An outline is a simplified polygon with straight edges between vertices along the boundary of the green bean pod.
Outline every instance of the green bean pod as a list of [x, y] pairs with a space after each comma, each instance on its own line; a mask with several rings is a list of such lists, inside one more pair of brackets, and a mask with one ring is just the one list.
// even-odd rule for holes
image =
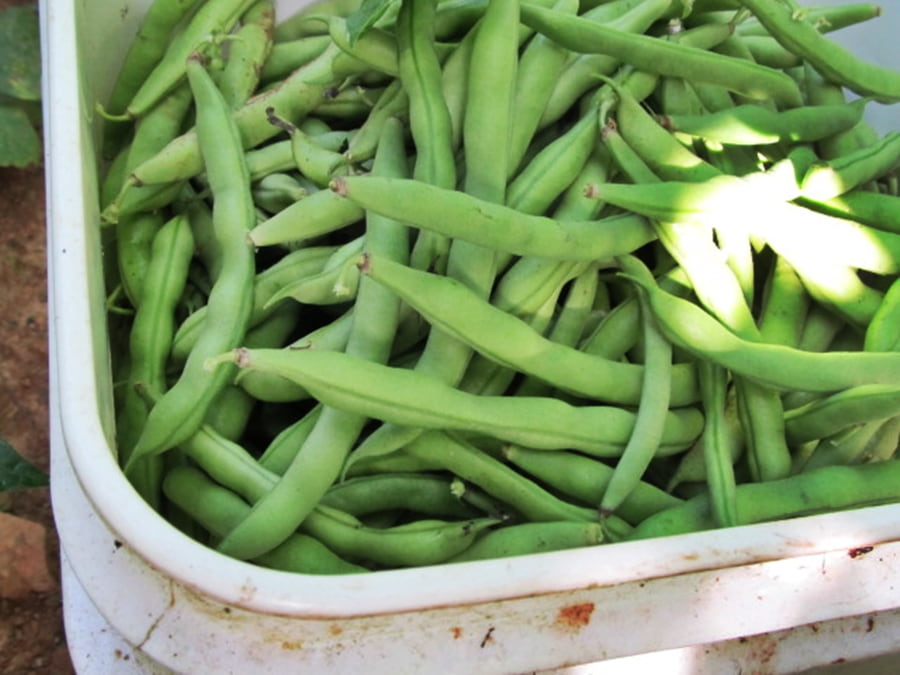
[[[599, 505], [600, 513], [606, 516], [613, 514], [638, 486], [654, 456], [662, 437], [665, 418], [669, 408], [672, 385], [672, 346], [657, 327], [650, 309], [643, 300], [641, 306], [641, 322], [643, 337], [644, 356], [642, 389], [636, 413], [634, 430], [618, 461]], [[627, 271], [630, 267], [630, 261], [624, 257], [619, 259], [620, 266]]]
[[804, 473], [828, 466], [858, 464], [862, 456], [877, 437], [880, 430], [887, 420], [883, 419], [875, 419], [852, 427], [848, 427], [818, 441], [812, 451], [800, 468], [800, 472]]
[[[319, 104], [326, 91], [340, 84], [348, 76], [365, 68], [359, 61], [347, 56], [336, 46], [330, 45], [321, 55], [289, 76], [278, 85], [255, 96], [232, 114], [244, 148], [253, 148], [276, 135], [280, 129], [268, 123], [267, 111], [272, 108], [278, 117], [295, 121], [301, 119]], [[191, 178], [202, 172], [204, 164], [200, 151], [196, 128], [181, 135], [134, 170], [117, 198], [120, 203], [135, 186], [173, 183]], [[113, 203], [113, 210], [119, 204]]]
[[315, 426], [322, 409], [322, 405], [315, 405], [295, 422], [287, 426], [277, 435], [272, 440], [263, 452], [258, 461], [260, 466], [278, 475], [283, 475], [292, 462], [297, 453]]
[[772, 266], [767, 283], [758, 321], [760, 336], [766, 342], [782, 344], [793, 347], [799, 347], [810, 300], [800, 278], [790, 264], [783, 257], [778, 257]]
[[[170, 36], [179, 23], [192, 12], [199, 0], [155, 0], [148, 7], [134, 40], [125, 55], [109, 96], [105, 108], [107, 113], [114, 116], [122, 114], [130, 101], [145, 79], [164, 55], [169, 43]], [[110, 121], [104, 125], [103, 154], [105, 158], [111, 158], [120, 144], [124, 142], [127, 130], [126, 126]]]
[[[744, 483], [736, 487], [738, 525], [778, 520], [820, 513], [865, 507], [896, 501], [900, 496], [900, 462], [889, 461], [848, 467], [838, 466], [823, 468], [783, 479], [762, 483]], [[716, 527], [707, 494], [703, 494], [683, 504], [650, 517], [638, 526], [627, 539], [634, 540], [700, 531]]]
[[894, 385], [862, 385], [850, 388], [827, 397], [785, 412], [785, 429], [789, 442], [797, 444], [830, 436], [848, 427], [862, 424], [869, 421], [893, 417], [900, 414], [900, 388]]
[[257, 90], [263, 65], [269, 57], [274, 39], [275, 9], [273, 0], [257, 0], [242, 16], [240, 26], [229, 40], [227, 58], [223, 68], [216, 78], [216, 82], [226, 101], [234, 108], [244, 104]]
[[890, 460], [894, 458], [900, 448], [898, 441], [900, 437], [900, 416], [884, 421], [858, 458], [859, 463], [870, 463]]
[[[557, 399], [471, 395], [441, 383], [429, 376], [409, 369], [385, 366], [336, 352], [317, 351], [251, 350], [240, 349], [211, 359], [208, 365], [236, 363], [239, 367], [279, 373], [299, 383], [325, 404], [397, 424], [422, 429], [468, 430], [511, 442], [541, 449], [577, 448], [599, 456], [618, 456], [633, 428], [634, 414], [623, 408], [602, 405], [574, 406]], [[665, 456], [689, 447], [702, 430], [702, 415], [694, 408], [678, 408], [668, 413], [660, 454]]]
[[[299, 249], [286, 255], [276, 263], [255, 275], [253, 282], [253, 306], [248, 322], [248, 328], [258, 325], [274, 308], [271, 300], [286, 284], [297, 278], [307, 278], [320, 273], [331, 256], [338, 250], [338, 246], [317, 246]], [[207, 321], [208, 307], [204, 306], [189, 315], [178, 328], [173, 342], [171, 358], [178, 363], [183, 362], [193, 348]]]
[[339, 555], [348, 559], [369, 561], [379, 566], [404, 567], [432, 565], [444, 562], [449, 558], [460, 553], [470, 546], [480, 532], [497, 524], [498, 520], [491, 518], [477, 518], [459, 521], [423, 520], [404, 525], [381, 529], [365, 527], [354, 518], [331, 508], [320, 506], [307, 517], [302, 526], [303, 530], [321, 541]]
[[661, 123], [670, 130], [732, 145], [763, 145], [783, 142], [800, 143], [816, 141], [850, 129], [862, 119], [868, 99], [858, 99], [851, 103], [831, 105], [807, 106], [781, 111], [775, 111], [755, 105], [740, 105], [726, 110], [700, 115], [688, 115], [668, 114], [662, 116]]
[[[514, 445], [508, 445], [503, 448], [503, 457], [513, 465], [531, 475], [536, 479], [558, 491], [583, 503], [596, 506], [601, 500], [614, 471], [613, 467], [598, 459], [569, 451], [552, 451], [536, 450]], [[617, 509], [617, 515], [632, 524], [637, 524], [654, 513], [679, 504], [682, 500], [645, 481], [640, 481]]]
[[309, 195], [309, 187], [293, 176], [286, 173], [270, 173], [253, 184], [252, 191], [254, 202], [257, 208], [268, 214], [277, 213], [297, 201]]
[[803, 197], [819, 201], [831, 199], [880, 177], [896, 168], [900, 163], [900, 131], [889, 133], [874, 143], [855, 151], [828, 161], [813, 164], [800, 181], [800, 190]]
[[314, 35], [301, 37], [288, 41], [277, 41], [273, 43], [269, 56], [263, 64], [259, 76], [262, 83], [276, 82], [288, 76], [294, 71], [305, 65], [323, 53], [330, 42], [330, 36], [324, 35]]
[[898, 334], [897, 327], [900, 323], [900, 279], [895, 279], [886, 292], [883, 301], [866, 329], [864, 347], [868, 351], [900, 351], [900, 334]]
[[[319, 400], [325, 404], [308, 436], [276, 487], [255, 504], [250, 514], [225, 537], [218, 547], [220, 551], [242, 558], [271, 550], [309, 517], [311, 511], [328, 488], [339, 476], [347, 455], [357, 440], [370, 415], [363, 409], [334, 405], [318, 395]], [[390, 354], [399, 315], [397, 300], [374, 283], [360, 283], [360, 299], [354, 308], [352, 325], [346, 348], [346, 356], [374, 365], [386, 362]], [[367, 221], [366, 239], [369, 245], [387, 258], [405, 262], [408, 256], [406, 229], [400, 223], [372, 216]], [[402, 131], [398, 123], [389, 124], [380, 144], [373, 170], [376, 174], [404, 175], [407, 170]], [[299, 354], [299, 351], [276, 350], [284, 355]], [[308, 384], [289, 377], [312, 392]]]
[[643, 277], [634, 279], [647, 293], [662, 330], [673, 343], [700, 358], [707, 358], [738, 374], [767, 386], [783, 390], [802, 390], [824, 392], [832, 392], [864, 384], [893, 384], [900, 375], [900, 355], [893, 353], [869, 352], [810, 352], [779, 345], [751, 342], [737, 336], [697, 305], [666, 292]]
[[[384, 284], [433, 324], [471, 345], [478, 351], [501, 363], [551, 383], [567, 391], [602, 401], [630, 405], [637, 404], [641, 396], [644, 368], [639, 365], [606, 360], [551, 341], [538, 334], [525, 322], [500, 310], [471, 293], [465, 286], [447, 277], [426, 273], [369, 256], [362, 263], [363, 273]], [[671, 397], [673, 405], [680, 406], [694, 402], [697, 396], [695, 374], [691, 365], [674, 366]]]
[[473, 196], [405, 179], [382, 178], [371, 176], [349, 176], [336, 178], [332, 183], [332, 189], [360, 208], [369, 209], [417, 227], [427, 228], [483, 246], [515, 254], [567, 260], [603, 260], [632, 251], [655, 238], [649, 224], [639, 216], [626, 214], [597, 221], [559, 221], [543, 216], [528, 215], [499, 204], [493, 204]]
[[191, 54], [199, 49], [214, 35], [222, 35], [228, 32], [246, 11], [257, 0], [221, 0], [223, 1], [202, 4], [182, 31], [176, 35], [166, 49], [165, 54], [143, 80], [141, 85], [131, 98], [123, 113], [126, 118], [137, 118], [144, 114], [185, 76], [185, 65]]
[[900, 72], [865, 61], [826, 37], [813, 25], [797, 19], [790, 8], [777, 0], [740, 0], [741, 5], [749, 9], [770, 34], [789, 50], [801, 57], [827, 78], [863, 96], [870, 96], [886, 102], [900, 101]]
[[369, 476], [362, 476], [336, 483], [323, 496], [319, 503], [359, 517], [380, 511], [401, 510], [437, 517], [468, 518], [475, 512], [451, 493], [451, 482], [447, 477], [430, 474], [404, 473], [385, 473]]
[[558, 498], [533, 481], [472, 445], [442, 432], [423, 433], [404, 448], [404, 452], [436, 464], [455, 475], [482, 488], [486, 493], [508, 505], [529, 520], [539, 522], [568, 521], [599, 522], [599, 516], [595, 510], [575, 505]]
[[522, 19], [525, 24], [547, 35], [567, 48], [583, 53], [600, 52], [612, 55], [637, 68], [668, 76], [720, 85], [732, 91], [759, 100], [774, 100], [791, 107], [802, 104], [802, 96], [796, 84], [787, 74], [749, 62], [716, 54], [675, 42], [661, 40], [644, 35], [635, 35], [613, 30], [585, 19], [526, 4], [522, 8]]
[[896, 234], [900, 234], [900, 196], [855, 189], [825, 201], [805, 200], [798, 201], [806, 207], [831, 215], [853, 220], [872, 228], [885, 232]]
[[[174, 468], [167, 473], [163, 485], [166, 496], [185, 511], [213, 535], [222, 536], [250, 510], [250, 505], [233, 492], [216, 484], [200, 471], [194, 468], [183, 466]], [[317, 540], [305, 534], [294, 533], [282, 545], [257, 559], [261, 565], [275, 569], [305, 574], [343, 574], [368, 572], [366, 568], [346, 561], [336, 555]]]
[[479, 536], [471, 546], [461, 553], [449, 558], [445, 563], [455, 563], [534, 554], [593, 546], [604, 543], [603, 528], [598, 523], [588, 523], [561, 521], [550, 523], [524, 523], [502, 527], [487, 531]]
[[365, 212], [356, 203], [342, 198], [330, 190], [320, 190], [313, 193], [251, 228], [248, 237], [253, 246], [259, 247], [307, 240], [335, 231], [362, 220]]
[[385, 91], [372, 108], [364, 121], [349, 138], [347, 147], [344, 153], [348, 161], [357, 164], [372, 158], [375, 153], [383, 128], [389, 118], [404, 118], [408, 117], [409, 98], [399, 79], [395, 79], [387, 87]]
[[[831, 6], [816, 6], [804, 7], [795, 14], [794, 18], [812, 25], [822, 33], [832, 32], [879, 17], [882, 13], [882, 6], [872, 3], [855, 2]], [[751, 17], [739, 24], [736, 29], [737, 33], [742, 36], [770, 36], [769, 29], [755, 17]]]
[[[143, 283], [144, 289], [148, 291], [144, 301], [137, 308], [129, 337], [129, 367], [127, 387], [117, 420], [117, 449], [119, 461], [124, 464], [129, 462], [134, 453], [143, 427], [147, 422], [148, 408], [143, 394], [148, 392], [155, 396], [161, 396], [167, 386], [165, 373], [167, 357], [174, 333], [174, 315], [176, 306], [183, 292], [193, 254], [193, 241], [187, 220], [183, 215], [175, 217], [162, 226], [153, 238], [150, 258]], [[149, 460], [130, 475], [130, 479], [144, 499], [155, 508], [159, 508], [159, 490], [162, 468], [159, 461]]]
[[213, 217], [222, 248], [224, 273], [219, 277], [210, 294], [207, 325], [190, 354], [179, 379], [151, 410], [144, 430], [126, 467], [126, 471], [141, 457], [161, 453], [189, 437], [201, 424], [209, 405], [234, 374], [227, 368], [209, 372], [204, 366], [206, 359], [214, 354], [238, 345], [243, 338], [251, 310], [255, 261], [253, 251], [247, 242], [248, 225], [255, 219], [247, 172], [239, 137], [229, 109], [200, 61], [192, 58], [186, 67], [198, 110], [197, 129], [202, 139], [208, 177], [214, 198]]

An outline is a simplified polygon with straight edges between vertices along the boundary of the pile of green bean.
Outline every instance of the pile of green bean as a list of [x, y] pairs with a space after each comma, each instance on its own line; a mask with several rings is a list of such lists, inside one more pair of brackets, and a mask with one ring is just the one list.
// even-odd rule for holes
[[329, 0], [276, 19], [272, 0], [153, 0], [109, 99], [104, 104], [102, 209], [110, 342], [116, 381], [117, 449], [122, 468], [140, 496], [183, 531], [229, 556], [284, 570], [328, 574], [436, 564], [576, 548], [900, 501], [900, 131], [878, 134], [864, 117], [868, 106], [900, 102], [900, 72], [878, 67], [836, 46], [827, 33], [878, 17], [878, 6], [802, 7], [790, 0]]

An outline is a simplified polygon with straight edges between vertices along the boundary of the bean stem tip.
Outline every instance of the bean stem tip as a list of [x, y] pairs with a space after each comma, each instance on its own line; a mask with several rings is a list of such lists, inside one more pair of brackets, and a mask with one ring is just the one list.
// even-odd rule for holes
[[347, 197], [347, 189], [345, 177], [339, 176], [332, 179], [329, 183], [329, 188], [333, 191], [339, 195], [343, 197]]

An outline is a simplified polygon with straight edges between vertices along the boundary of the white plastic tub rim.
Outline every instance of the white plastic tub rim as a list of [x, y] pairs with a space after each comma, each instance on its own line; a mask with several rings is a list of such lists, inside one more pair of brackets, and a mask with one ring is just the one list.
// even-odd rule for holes
[[[248, 611], [290, 617], [351, 618], [446, 607], [470, 606], [499, 600], [544, 596], [714, 569], [728, 570], [760, 561], [781, 560], [823, 552], [861, 548], [900, 538], [900, 506], [885, 506], [753, 526], [515, 558], [334, 577], [309, 576], [269, 570], [223, 556], [183, 535], [138, 498], [117, 465], [112, 447], [113, 420], [98, 223], [94, 109], [114, 75], [119, 60], [149, 0], [41, 0], [41, 15], [45, 70], [44, 89], [47, 159], [48, 241], [51, 341], [51, 412], [59, 421], [61, 439], [52, 452], [64, 453], [93, 509], [119, 541], [164, 576], [201, 596]], [[60, 528], [63, 549], [75, 552], [80, 547], [78, 527]], [[279, 2], [284, 13], [304, 2]], [[90, 552], [78, 551], [73, 560], [90, 557]]]

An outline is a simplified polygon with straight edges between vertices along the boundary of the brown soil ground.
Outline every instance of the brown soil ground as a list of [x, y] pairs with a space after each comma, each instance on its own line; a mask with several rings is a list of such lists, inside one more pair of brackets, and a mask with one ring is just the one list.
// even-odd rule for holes
[[[0, 373], [0, 435], [37, 467], [49, 472], [47, 307], [44, 176], [42, 166], [24, 170], [0, 168]], [[17, 570], [20, 574], [40, 580], [29, 593], [3, 593], [20, 597], [0, 597], [0, 674], [51, 673], [64, 675], [74, 672], [64, 637], [58, 558], [59, 547], [52, 514], [48, 487], [0, 494], [0, 511], [41, 526], [46, 552], [31, 551], [7, 537], [0, 541], [0, 557], [8, 570], [24, 565], [31, 569]], [[10, 6], [32, 4], [27, 0], [0, 0], [0, 11]]]
[[[41, 167], [24, 170], [0, 168], [0, 372], [0, 435], [33, 464], [49, 472], [47, 305], [45, 231], [44, 173]], [[39, 588], [16, 598], [0, 597], [0, 674], [51, 673], [64, 675], [73, 671], [64, 638], [58, 559], [59, 548], [51, 510], [49, 488], [37, 488], [0, 494], [0, 511], [42, 526], [46, 554], [35, 557], [8, 537], [0, 540], [0, 557], [10, 569], [25, 565], [34, 569], [23, 571], [24, 575], [46, 580]], [[24, 2], [0, 0], [0, 9]]]

